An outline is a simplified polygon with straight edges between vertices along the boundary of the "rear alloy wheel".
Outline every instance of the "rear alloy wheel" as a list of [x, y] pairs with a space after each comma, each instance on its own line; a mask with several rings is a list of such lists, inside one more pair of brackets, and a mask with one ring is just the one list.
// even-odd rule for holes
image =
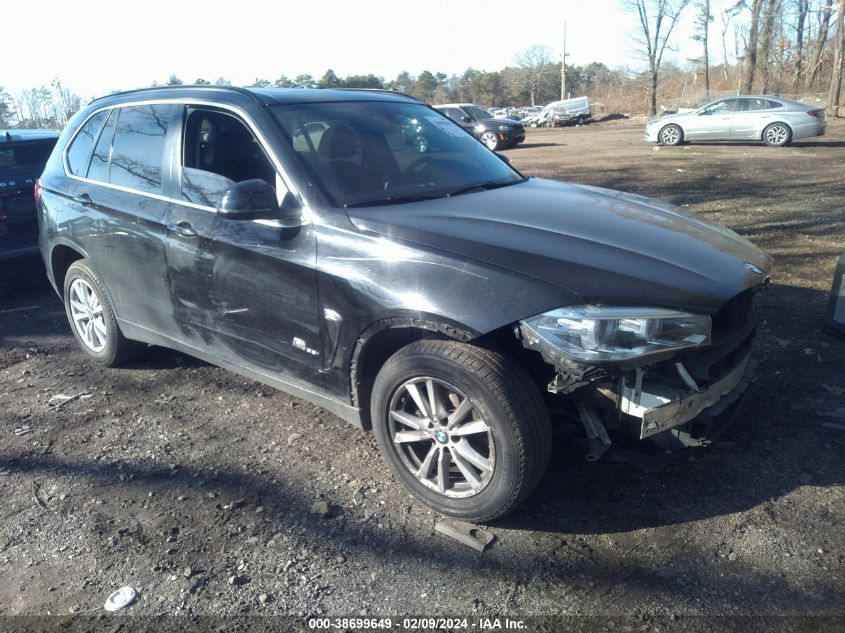
[[67, 317], [74, 336], [80, 348], [96, 363], [107, 366], [116, 366], [124, 363], [136, 356], [141, 348], [140, 344], [125, 338], [120, 330], [108, 296], [100, 279], [86, 260], [80, 260], [71, 264], [65, 276], [64, 285], [64, 299]]
[[660, 130], [658, 137], [661, 144], [669, 146], [675, 146], [680, 144], [683, 139], [683, 131], [677, 124], [669, 124]]
[[480, 139], [485, 146], [492, 151], [495, 151], [497, 148], [499, 143], [497, 135], [491, 131], [486, 131], [481, 134]]
[[773, 123], [766, 127], [763, 132], [763, 139], [767, 145], [772, 146], [779, 147], [787, 145], [791, 140], [792, 134], [791, 129], [786, 125], [782, 123]]
[[386, 362], [375, 381], [372, 398], [373, 427], [381, 450], [397, 479], [418, 499], [440, 513], [470, 521], [489, 521], [503, 515], [522, 502], [540, 480], [548, 463], [551, 444], [551, 431], [547, 413], [538, 389], [526, 372], [501, 355], [467, 344], [437, 340], [412, 343], [395, 354]]

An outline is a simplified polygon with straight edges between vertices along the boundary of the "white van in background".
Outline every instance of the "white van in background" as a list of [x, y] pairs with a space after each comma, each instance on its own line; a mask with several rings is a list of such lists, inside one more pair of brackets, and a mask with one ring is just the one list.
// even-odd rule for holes
[[554, 127], [560, 125], [565, 125], [582, 124], [592, 116], [589, 99], [588, 97], [584, 96], [565, 100], [551, 102], [545, 106], [543, 110], [538, 116], [536, 122], [532, 121], [528, 123], [533, 127], [541, 126]]

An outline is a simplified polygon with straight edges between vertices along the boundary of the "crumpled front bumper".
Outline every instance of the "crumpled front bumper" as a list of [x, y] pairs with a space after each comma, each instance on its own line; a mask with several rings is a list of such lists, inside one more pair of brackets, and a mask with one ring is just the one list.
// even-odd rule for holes
[[643, 439], [689, 422], [700, 416], [706, 410], [717, 405], [724, 399], [738, 400], [748, 387], [751, 379], [749, 369], [751, 362], [747, 357], [725, 376], [704, 389], [687, 391], [676, 389], [657, 383], [623, 388], [619, 398], [619, 405], [622, 413], [641, 420], [639, 438]]

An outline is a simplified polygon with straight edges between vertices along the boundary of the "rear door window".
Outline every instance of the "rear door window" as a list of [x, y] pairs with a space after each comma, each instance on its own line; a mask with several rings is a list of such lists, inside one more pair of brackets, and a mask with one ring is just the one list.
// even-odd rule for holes
[[88, 119], [76, 135], [66, 153], [66, 158], [68, 170], [71, 174], [82, 177], [86, 175], [91, 156], [92, 150], [109, 112], [110, 111], [100, 111]]
[[173, 105], [160, 105], [128, 106], [121, 109], [115, 131], [109, 173], [109, 181], [114, 184], [149, 193], [161, 194], [165, 141], [169, 122], [173, 112]]

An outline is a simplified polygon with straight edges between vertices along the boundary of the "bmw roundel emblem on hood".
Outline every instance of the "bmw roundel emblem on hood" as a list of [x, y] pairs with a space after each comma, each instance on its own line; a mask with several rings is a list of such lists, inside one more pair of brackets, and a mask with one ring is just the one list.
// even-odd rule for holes
[[761, 275], [765, 275], [764, 271], [755, 265], [747, 262], [744, 262], [744, 266], [750, 271], [756, 274]]

